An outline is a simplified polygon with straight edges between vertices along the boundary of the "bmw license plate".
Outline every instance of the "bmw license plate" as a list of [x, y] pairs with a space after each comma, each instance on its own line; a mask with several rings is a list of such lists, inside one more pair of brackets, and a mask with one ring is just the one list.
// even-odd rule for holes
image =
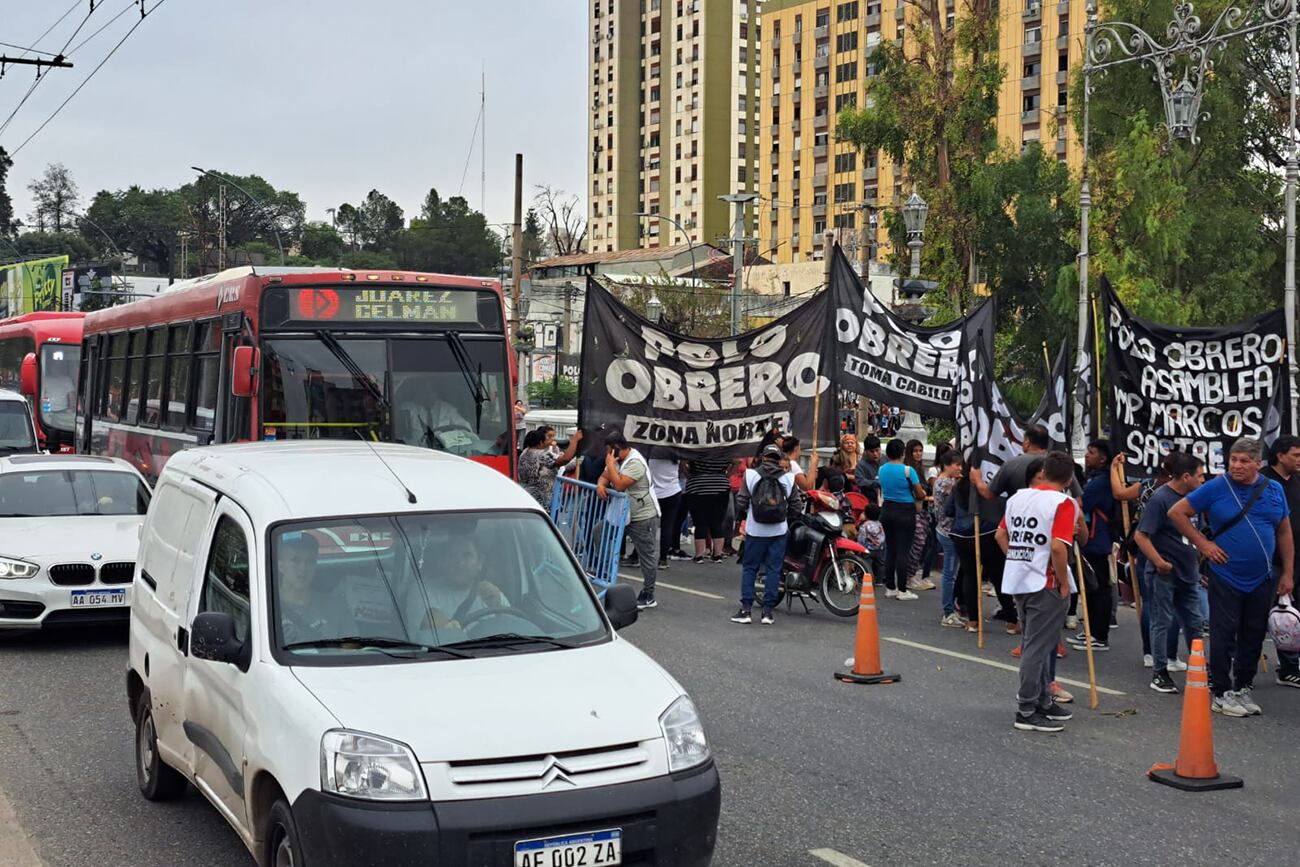
[[516, 842], [514, 867], [601, 867], [621, 864], [621, 828], [584, 834], [531, 840]]
[[118, 589], [95, 589], [75, 590], [71, 591], [70, 607], [101, 607], [122, 606], [127, 605], [126, 588]]

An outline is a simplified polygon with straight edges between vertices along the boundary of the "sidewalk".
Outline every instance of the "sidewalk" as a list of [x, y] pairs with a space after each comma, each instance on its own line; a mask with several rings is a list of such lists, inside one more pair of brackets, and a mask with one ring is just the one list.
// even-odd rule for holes
[[0, 791], [0, 865], [7, 867], [43, 867], [43, 863], [33, 849], [26, 832], [19, 823], [11, 804], [3, 791]]

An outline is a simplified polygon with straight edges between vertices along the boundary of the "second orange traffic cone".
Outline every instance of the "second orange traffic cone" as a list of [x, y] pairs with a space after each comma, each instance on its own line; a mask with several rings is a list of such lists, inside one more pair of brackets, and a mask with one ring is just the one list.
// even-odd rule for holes
[[1174, 765], [1158, 764], [1149, 769], [1148, 776], [1153, 781], [1186, 791], [1204, 791], [1243, 787], [1243, 779], [1219, 774], [1214, 756], [1210, 702], [1206, 662], [1201, 639], [1194, 639], [1189, 661], [1182, 717], [1178, 757]]
[[881, 665], [877, 617], [872, 575], [865, 574], [862, 584], [856, 631], [855, 654], [850, 672], [835, 672], [835, 678], [845, 683], [868, 684], [890, 683], [901, 681], [901, 675], [884, 672]]

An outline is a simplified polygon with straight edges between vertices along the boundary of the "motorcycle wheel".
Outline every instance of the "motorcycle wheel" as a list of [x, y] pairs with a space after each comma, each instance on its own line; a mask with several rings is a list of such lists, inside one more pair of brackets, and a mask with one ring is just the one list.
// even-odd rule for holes
[[818, 583], [820, 597], [824, 606], [833, 613], [842, 617], [856, 616], [859, 607], [862, 582], [870, 579], [870, 567], [860, 556], [854, 553], [846, 552], [837, 556], [834, 562], [827, 560], [822, 569]]

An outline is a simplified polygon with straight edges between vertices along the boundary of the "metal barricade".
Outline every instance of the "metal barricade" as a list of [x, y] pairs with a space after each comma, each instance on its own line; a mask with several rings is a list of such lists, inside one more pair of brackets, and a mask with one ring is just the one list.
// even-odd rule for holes
[[630, 503], [627, 494], [610, 490], [606, 499], [597, 496], [596, 485], [561, 476], [555, 484], [550, 512], [552, 519], [570, 546], [598, 593], [603, 596], [606, 589], [616, 583], [624, 534], [630, 513]]

